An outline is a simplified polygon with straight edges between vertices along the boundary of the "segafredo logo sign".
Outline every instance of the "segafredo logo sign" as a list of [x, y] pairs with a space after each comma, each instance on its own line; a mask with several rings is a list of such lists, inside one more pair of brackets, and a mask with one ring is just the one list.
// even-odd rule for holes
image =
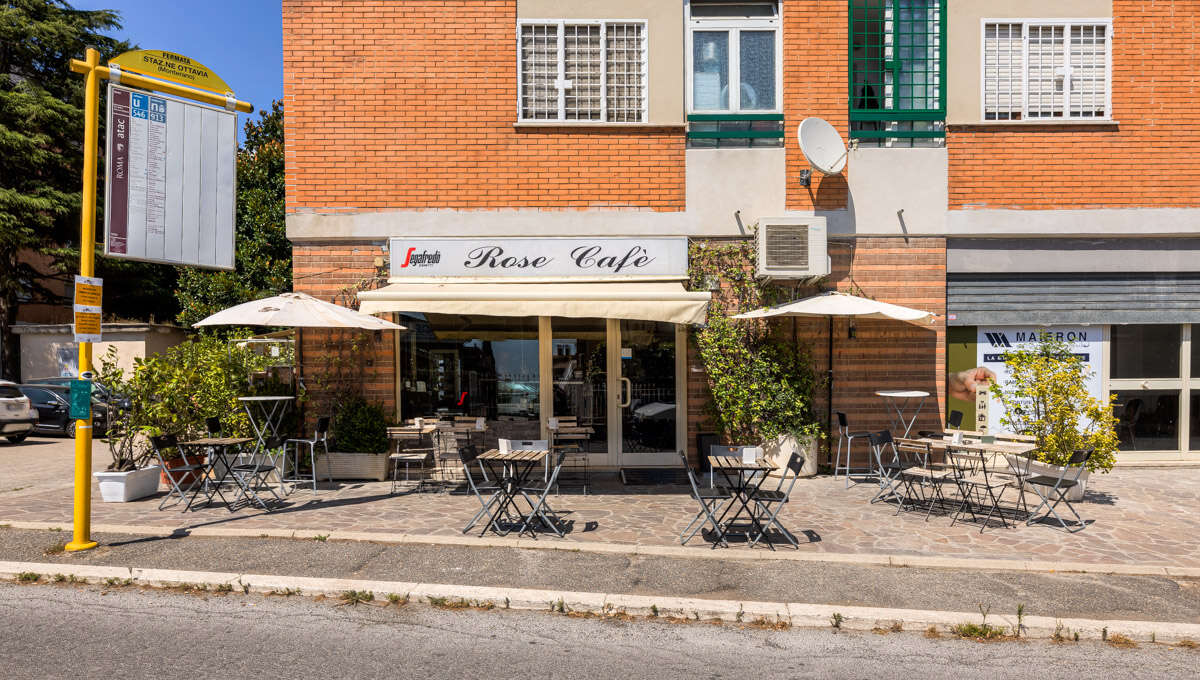
[[687, 243], [685, 238], [545, 238], [449, 239], [394, 238], [390, 240], [391, 277], [567, 277], [584, 278], [639, 277], [685, 278], [687, 274]]

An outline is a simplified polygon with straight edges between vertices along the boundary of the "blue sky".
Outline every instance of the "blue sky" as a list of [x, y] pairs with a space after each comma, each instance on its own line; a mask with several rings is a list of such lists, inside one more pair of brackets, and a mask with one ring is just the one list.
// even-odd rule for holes
[[[253, 103], [257, 111], [250, 115], [257, 119], [259, 110], [268, 108], [272, 100], [282, 98], [281, 3], [277, 0], [156, 0], [67, 0], [78, 9], [113, 9], [120, 12], [123, 29], [116, 35], [144, 49], [161, 49], [185, 55], [207, 66], [233, 88], [238, 98]], [[239, 121], [239, 140], [241, 135], [242, 115]]]

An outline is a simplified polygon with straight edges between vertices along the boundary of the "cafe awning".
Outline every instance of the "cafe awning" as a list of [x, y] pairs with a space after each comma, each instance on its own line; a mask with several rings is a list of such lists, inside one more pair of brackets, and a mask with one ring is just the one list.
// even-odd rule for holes
[[685, 324], [703, 323], [711, 296], [710, 292], [689, 292], [677, 281], [638, 281], [632, 282], [446, 283], [395, 283], [377, 290], [359, 292], [360, 312], [371, 314], [386, 312], [407, 312], [501, 316], [553, 316], [577, 318], [607, 318], [658, 321]]

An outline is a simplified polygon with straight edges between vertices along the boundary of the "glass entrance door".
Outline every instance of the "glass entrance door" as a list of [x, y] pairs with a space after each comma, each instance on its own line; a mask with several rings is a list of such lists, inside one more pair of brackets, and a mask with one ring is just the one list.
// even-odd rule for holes
[[678, 463], [677, 444], [677, 332], [674, 324], [661, 322], [621, 320], [619, 324], [619, 383], [617, 391], [621, 428], [619, 440], [619, 465], [624, 466], [672, 465]]
[[588, 454], [602, 454], [608, 451], [608, 358], [607, 325], [604, 319], [556, 318], [552, 319], [550, 362], [552, 401], [552, 414], [563, 428], [561, 443], [579, 447]]

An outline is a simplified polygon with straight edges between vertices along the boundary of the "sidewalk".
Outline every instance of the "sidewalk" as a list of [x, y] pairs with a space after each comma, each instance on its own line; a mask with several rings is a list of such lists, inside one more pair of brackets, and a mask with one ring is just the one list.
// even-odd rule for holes
[[[1200, 624], [1200, 582], [1169, 577], [910, 568], [835, 563], [819, 564], [789, 561], [734, 560], [494, 547], [400, 544], [307, 539], [162, 537], [97, 533], [101, 548], [81, 553], [63, 553], [55, 549], [70, 536], [65, 532], [0, 529], [0, 554], [5, 561], [49, 563], [70, 567], [114, 566], [140, 568], [432, 584], [448, 584], [476, 588], [513, 588], [552, 592], [598, 592], [661, 598], [761, 602], [804, 602], [809, 604], [973, 613], [981, 604], [997, 615], [1012, 615], [1022, 604], [1027, 615], [1105, 620], [1132, 620]], [[40, 573], [53, 574], [56, 567], [48, 567]]]
[[[782, 544], [777, 551], [739, 546], [715, 551], [699, 539], [680, 549], [676, 536], [697, 510], [685, 487], [617, 487], [614, 492], [583, 496], [573, 492], [551, 497], [551, 504], [571, 522], [566, 539], [542, 535], [537, 540], [487, 537], [486, 543], [634, 553], [640, 551], [691, 554], [725, 560], [756, 559], [810, 559], [891, 564], [908, 559], [915, 564], [961, 566], [966, 559], [986, 568], [1019, 568], [1021, 564], [1077, 565], [1068, 568], [1088, 570], [1189, 574], [1200, 567], [1200, 471], [1144, 468], [1093, 476], [1087, 502], [1077, 505], [1091, 526], [1075, 535], [1048, 526], [990, 527], [981, 534], [977, 524], [960, 523], [952, 527], [948, 517], [935, 517], [926, 523], [918, 512], [895, 515], [895, 505], [867, 503], [873, 492], [872, 484], [861, 484], [845, 490], [843, 481], [824, 477], [798, 482], [791, 502], [780, 518], [802, 542], [799, 550]], [[389, 483], [351, 483], [292, 494], [284, 507], [270, 513], [245, 508], [231, 514], [223, 506], [182, 513], [177, 510], [157, 511], [159, 496], [127, 504], [93, 503], [93, 525], [141, 533], [200, 532], [232, 529], [243, 535], [327, 534], [367, 538], [403, 535], [408, 540], [477, 542], [459, 531], [479, 506], [473, 497], [460, 494], [389, 495]], [[0, 447], [0, 524], [68, 527], [71, 519], [70, 439], [47, 444]], [[97, 447], [97, 466], [102, 467], [103, 447]]]

